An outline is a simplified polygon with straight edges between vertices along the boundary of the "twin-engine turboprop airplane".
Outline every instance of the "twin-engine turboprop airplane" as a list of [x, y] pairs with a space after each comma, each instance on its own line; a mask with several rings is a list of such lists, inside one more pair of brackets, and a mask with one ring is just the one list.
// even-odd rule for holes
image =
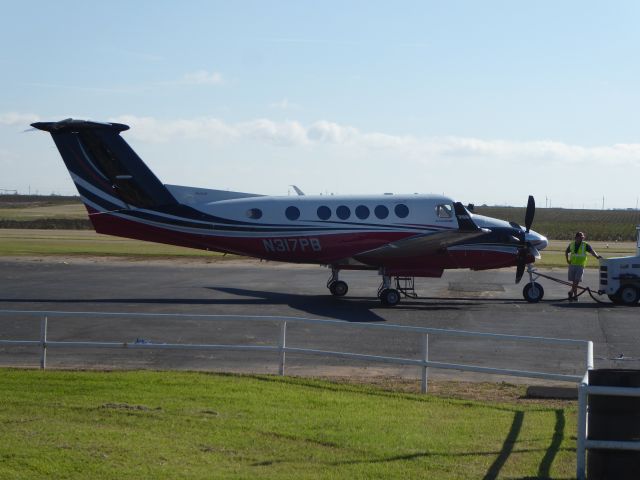
[[[332, 268], [327, 287], [334, 296], [344, 296], [349, 288], [339, 277], [340, 270], [377, 270], [383, 279], [377, 295], [384, 305], [393, 306], [399, 302], [402, 295], [414, 296], [413, 277], [440, 277], [445, 269], [466, 268], [480, 270], [517, 266], [516, 282], [520, 281], [526, 266], [540, 257], [539, 252], [549, 244], [545, 237], [531, 230], [535, 209], [534, 197], [529, 197], [524, 229], [518, 224], [474, 214], [448, 197], [435, 195], [312, 196], [306, 195], [280, 197], [162, 184], [119, 134], [129, 126], [121, 124], [68, 119], [57, 122], [40, 122], [32, 124], [34, 128], [50, 132], [85, 205], [96, 232], [105, 234], [286, 262], [321, 264]], [[526, 300], [534, 302], [542, 298], [543, 288], [531, 280], [522, 291]]]

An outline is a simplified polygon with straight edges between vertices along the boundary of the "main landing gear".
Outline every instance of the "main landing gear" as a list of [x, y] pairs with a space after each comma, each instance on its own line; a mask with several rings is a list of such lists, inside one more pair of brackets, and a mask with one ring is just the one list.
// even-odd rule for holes
[[[395, 277], [395, 289], [392, 285], [392, 277], [388, 275], [383, 274], [381, 283], [377, 295], [381, 302], [385, 306], [396, 306], [400, 301], [402, 296], [413, 298], [417, 298], [414, 287], [414, 279], [411, 277]], [[331, 267], [331, 275], [327, 282], [327, 287], [333, 296], [340, 297], [344, 296], [348, 291], [348, 287], [347, 283], [339, 279], [339, 268]]]
[[391, 288], [391, 277], [387, 275], [382, 275], [382, 282], [378, 290], [378, 297], [384, 306], [394, 306], [399, 303], [401, 298], [400, 293], [397, 289]]
[[332, 295], [339, 297], [346, 295], [348, 291], [348, 285], [346, 282], [339, 280], [339, 269], [332, 268], [332, 272], [330, 277], [327, 283], [327, 287]]
[[524, 286], [523, 291], [523, 296], [526, 301], [530, 303], [536, 303], [540, 301], [544, 296], [544, 290], [541, 284], [540, 284], [535, 281], [539, 276], [534, 277], [535, 270], [532, 268], [532, 264], [527, 264], [527, 272], [529, 276], [529, 282]]

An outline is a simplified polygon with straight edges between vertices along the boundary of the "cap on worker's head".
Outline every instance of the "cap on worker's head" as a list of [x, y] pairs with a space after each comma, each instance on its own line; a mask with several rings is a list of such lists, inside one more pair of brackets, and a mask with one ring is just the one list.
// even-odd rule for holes
[[579, 238], [584, 238], [584, 236], [585, 236], [583, 232], [577, 232], [575, 236], [576, 238], [581, 237]]

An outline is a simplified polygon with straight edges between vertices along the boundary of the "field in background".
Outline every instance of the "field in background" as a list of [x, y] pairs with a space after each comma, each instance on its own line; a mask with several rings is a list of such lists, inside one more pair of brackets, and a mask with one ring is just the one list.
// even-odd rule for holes
[[3, 427], [0, 448], [0, 478], [93, 478], [191, 478], [315, 478], [431, 478], [438, 479], [515, 478], [574, 478], [575, 470], [576, 402], [543, 403], [519, 399], [513, 402], [459, 400], [386, 391], [370, 386], [346, 385], [306, 379], [176, 372], [105, 372], [1, 370], [0, 389], [9, 393], [0, 398], [0, 423]]
[[[561, 240], [572, 240], [576, 232], [581, 231], [586, 233], [587, 241], [601, 240], [610, 242], [615, 241], [636, 241], [636, 226], [640, 224], [640, 210], [592, 210], [548, 208], [537, 208], [532, 229], [552, 239]], [[475, 213], [514, 222], [524, 225], [525, 207], [475, 207]]]
[[[86, 211], [78, 197], [46, 196], [0, 195], [0, 255], [90, 255], [159, 258], [176, 256], [215, 259], [223, 258], [221, 254], [95, 234], [87, 218]], [[564, 250], [577, 230], [586, 231], [588, 240], [600, 254], [606, 257], [633, 255], [635, 251], [636, 225], [640, 223], [640, 212], [633, 210], [574, 210], [537, 208], [534, 229], [554, 240], [543, 253], [543, 260], [537, 264], [542, 267], [565, 267]], [[514, 207], [476, 207], [475, 213], [522, 223], [526, 209]], [[591, 258], [590, 266], [596, 266], [597, 262]]]
[[[636, 225], [640, 225], [640, 210], [589, 210], [577, 209], [537, 208], [533, 229], [551, 239], [564, 239], [571, 240], [577, 231], [585, 231], [589, 240], [616, 241], [636, 241]], [[92, 229], [79, 197], [63, 196], [0, 195], [0, 228], [29, 228]], [[477, 206], [474, 211], [479, 214], [524, 224], [525, 207], [501, 207]]]
[[31, 229], [61, 229], [88, 230], [92, 228], [87, 216], [87, 212], [79, 197], [75, 196], [47, 196], [25, 195], [0, 195], [0, 228]]

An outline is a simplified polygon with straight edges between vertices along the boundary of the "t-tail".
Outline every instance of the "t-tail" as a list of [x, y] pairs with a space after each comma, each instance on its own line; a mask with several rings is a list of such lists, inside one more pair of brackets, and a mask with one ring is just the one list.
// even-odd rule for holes
[[171, 210], [178, 206], [176, 199], [143, 162], [121, 136], [120, 132], [127, 130], [129, 126], [116, 123], [104, 123], [80, 120], [68, 119], [56, 122], [42, 122], [32, 123], [33, 127], [50, 133], [91, 216], [98, 214], [138, 208], [156, 210]]
[[111, 235], [155, 242], [209, 250], [230, 251], [228, 245], [222, 245], [211, 236], [216, 224], [228, 229], [233, 229], [240, 221], [217, 217], [195, 207], [218, 201], [259, 196], [254, 194], [163, 184], [144, 163], [120, 135], [129, 126], [117, 123], [106, 123], [71, 119], [56, 122], [33, 122], [33, 127], [50, 133], [88, 210], [90, 219], [96, 232]]

